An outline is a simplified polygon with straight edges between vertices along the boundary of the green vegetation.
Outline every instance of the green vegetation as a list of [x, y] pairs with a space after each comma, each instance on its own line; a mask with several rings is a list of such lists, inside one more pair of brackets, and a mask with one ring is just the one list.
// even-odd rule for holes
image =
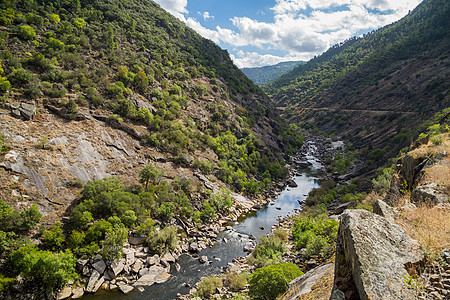
[[262, 237], [251, 254], [247, 259], [248, 262], [257, 266], [266, 266], [278, 262], [281, 257], [287, 250], [284, 239], [278, 235], [274, 234], [275, 235], [264, 236]]
[[210, 298], [210, 296], [214, 294], [217, 288], [222, 288], [223, 284], [223, 283], [222, 279], [213, 276], [209, 276], [204, 278], [199, 282], [197, 290], [197, 295], [202, 299], [206, 299]]
[[258, 269], [250, 276], [249, 283], [249, 294], [253, 299], [262, 300], [273, 300], [288, 289], [288, 283], [300, 276], [304, 274], [297, 265], [290, 263], [279, 263], [281, 264], [272, 265]]
[[249, 78], [257, 85], [261, 85], [266, 84], [291, 71], [295, 67], [300, 64], [303, 64], [303, 62], [298, 62], [292, 61], [290, 62], [282, 62], [275, 65], [269, 66], [250, 68], [242, 68], [242, 72]]
[[224, 281], [225, 282], [227, 286], [229, 286], [231, 290], [236, 292], [242, 290], [247, 286], [248, 282], [247, 277], [248, 277], [246, 273], [240, 274], [236, 272], [227, 272]]
[[328, 257], [332, 255], [335, 250], [336, 237], [338, 228], [338, 224], [335, 220], [329, 219], [324, 215], [320, 215], [313, 218], [311, 217], [300, 217], [295, 220], [294, 228], [292, 232], [294, 243], [298, 249], [306, 249], [303, 255], [306, 259], [308, 259], [314, 256], [323, 257]]

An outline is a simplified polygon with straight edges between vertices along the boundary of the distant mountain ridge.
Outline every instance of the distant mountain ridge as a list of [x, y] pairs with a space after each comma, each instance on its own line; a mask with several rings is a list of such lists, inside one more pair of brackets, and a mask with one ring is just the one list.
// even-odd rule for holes
[[357, 145], [377, 148], [382, 147], [384, 152], [395, 155], [399, 149], [408, 145], [411, 137], [415, 136], [419, 130], [417, 125], [433, 116], [437, 112], [450, 106], [449, 77], [450, 23], [448, 16], [450, 12], [450, 5], [448, 1], [440, 0], [426, 0], [399, 21], [358, 38], [353, 38], [332, 47], [323, 54], [296, 68], [272, 82], [261, 87], [270, 95], [285, 117], [292, 122], [350, 138]]
[[261, 67], [247, 68], [243, 68], [241, 69], [243, 73], [257, 85], [262, 85], [268, 83], [289, 72], [293, 69], [300, 64], [304, 64], [306, 62], [298, 61], [289, 61], [285, 62], [282, 62], [275, 65], [265, 66]]

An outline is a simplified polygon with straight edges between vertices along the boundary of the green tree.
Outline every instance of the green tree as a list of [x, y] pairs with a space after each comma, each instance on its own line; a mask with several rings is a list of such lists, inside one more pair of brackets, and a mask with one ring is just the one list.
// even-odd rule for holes
[[43, 241], [47, 247], [51, 250], [56, 251], [54, 250], [60, 249], [65, 240], [65, 238], [63, 234], [62, 225], [60, 222], [58, 222], [54, 224], [47, 230], [43, 232]]
[[163, 172], [156, 167], [152, 165], [147, 165], [139, 172], [140, 182], [145, 185], [146, 190], [150, 181], [154, 184], [158, 182], [161, 178], [163, 176]]
[[22, 25], [19, 30], [19, 33], [18, 33], [21, 38], [25, 40], [34, 40], [36, 37], [36, 33], [32, 26], [26, 25]]
[[109, 260], [118, 259], [122, 256], [123, 252], [123, 244], [127, 241], [128, 235], [128, 229], [122, 226], [115, 226], [107, 230], [105, 235], [105, 239], [101, 243], [101, 247], [100, 252], [103, 258]]
[[253, 299], [262, 300], [275, 300], [277, 296], [286, 291], [289, 286], [289, 282], [304, 274], [297, 265], [290, 263], [279, 263], [281, 264], [272, 265], [258, 269], [250, 276], [249, 283], [249, 294]]

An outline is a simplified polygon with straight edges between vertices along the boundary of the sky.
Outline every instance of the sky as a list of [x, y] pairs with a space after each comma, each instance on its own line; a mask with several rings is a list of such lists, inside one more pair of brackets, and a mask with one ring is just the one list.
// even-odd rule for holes
[[257, 67], [276, 64], [285, 61], [301, 60], [306, 61], [324, 52], [331, 46], [354, 36], [358, 36], [396, 21], [405, 16], [419, 4], [422, 0], [154, 0], [162, 7], [181, 20], [201, 35], [215, 42], [222, 48], [227, 50], [236, 65], [241, 68], [246, 67]]

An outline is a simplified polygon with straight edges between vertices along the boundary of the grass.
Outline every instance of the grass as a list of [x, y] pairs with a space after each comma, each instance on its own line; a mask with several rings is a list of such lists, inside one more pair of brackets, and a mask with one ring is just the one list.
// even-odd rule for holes
[[396, 218], [396, 223], [403, 227], [407, 234], [412, 238], [418, 241], [423, 248], [428, 253], [430, 258], [434, 260], [434, 256], [439, 254], [442, 250], [450, 247], [450, 208], [446, 207], [434, 207], [420, 206], [412, 210], [408, 209], [403, 210]]

